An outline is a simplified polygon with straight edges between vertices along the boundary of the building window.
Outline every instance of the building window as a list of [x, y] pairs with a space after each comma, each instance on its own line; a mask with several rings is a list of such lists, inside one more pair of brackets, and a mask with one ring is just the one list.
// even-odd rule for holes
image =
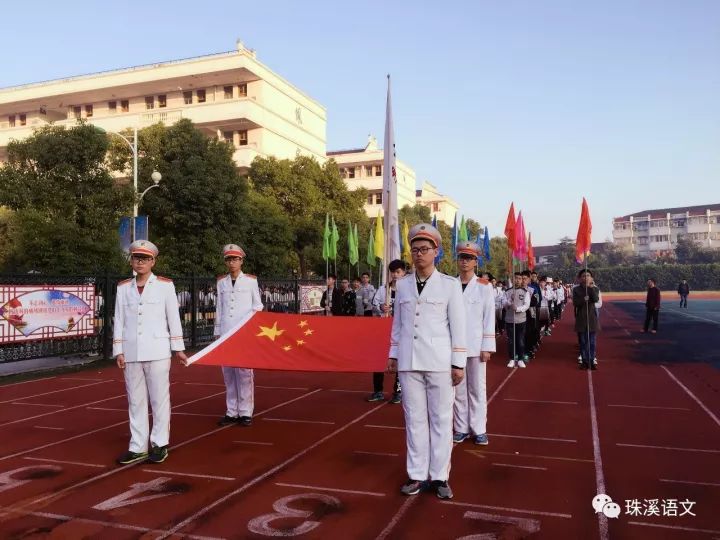
[[108, 108], [111, 113], [116, 113], [117, 109], [117, 102], [115, 101], [109, 101], [108, 104]]
[[247, 84], [243, 83], [238, 85], [238, 95], [241, 97], [246, 97], [247, 95]]
[[202, 90], [197, 90], [196, 93], [198, 103], [202, 103], [206, 102], [206, 93], [205, 89], [200, 89]]
[[247, 130], [242, 130], [238, 132], [239, 134], [239, 145], [242, 146], [248, 145], [248, 134]]
[[439, 210], [439, 203], [437, 202], [433, 202], [432, 205], [432, 211], [434, 212], [438, 212]]
[[369, 176], [373, 176], [373, 166], [371, 165], [367, 165], [366, 168], [366, 176], [371, 177]]
[[192, 91], [185, 91], [183, 92], [184, 104], [187, 105], [191, 105], [193, 102], [193, 95]]
[[347, 177], [351, 179], [354, 178], [355, 178], [355, 167], [350, 167], [346, 170], [348, 171], [348, 175]]
[[129, 112], [129, 100], [121, 100], [121, 112]]
[[93, 116], [93, 105], [91, 104], [87, 105], [85, 105], [85, 116], [89, 118]]
[[377, 165], [375, 171], [375, 176], [382, 176], [382, 167], [381, 165]]
[[367, 204], [369, 205], [373, 205], [374, 203], [374, 194], [368, 194], [367, 200]]
[[382, 204], [382, 192], [380, 192], [376, 194], [376, 204]]
[[234, 144], [234, 132], [232, 131], [224, 131], [223, 134], [223, 139], [227, 142]]
[[73, 109], [73, 114], [75, 119], [80, 119], [82, 114], [81, 111], [81, 107], [79, 106], [74, 106]]
[[233, 86], [224, 86], [224, 99], [232, 99], [233, 97]]
[[20, 126], [25, 126], [26, 124], [26, 114], [22, 113], [24, 114], [19, 114], [19, 122]]
[[155, 101], [154, 96], [148, 96], [145, 99], [146, 110], [154, 109], [154, 103]]
[[159, 108], [163, 108], [167, 107], [167, 96], [163, 94], [164, 95], [158, 95], [158, 106]]
[[8, 118], [9, 123], [9, 127], [15, 127], [16, 123], [16, 119], [15, 115], [10, 115]]

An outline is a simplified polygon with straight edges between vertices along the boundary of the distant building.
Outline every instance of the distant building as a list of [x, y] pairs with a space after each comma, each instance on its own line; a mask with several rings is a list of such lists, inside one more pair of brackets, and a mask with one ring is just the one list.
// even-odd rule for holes
[[454, 200], [447, 196], [440, 193], [438, 189], [431, 183], [424, 181], [421, 188], [416, 191], [416, 202], [429, 208], [431, 215], [436, 215], [438, 220], [445, 222], [448, 226], [453, 226], [459, 206]]
[[678, 238], [689, 238], [705, 248], [720, 248], [720, 204], [648, 210], [613, 219], [613, 242], [638, 255], [650, 258], [668, 252], [674, 252]]
[[[552, 266], [557, 260], [557, 258], [561, 252], [561, 246], [559, 245], [541, 246], [533, 246], [536, 262], [539, 267], [546, 266]], [[591, 250], [590, 261], [592, 261], [592, 256], [597, 255], [604, 252], [608, 242], [597, 242], [591, 244]]]

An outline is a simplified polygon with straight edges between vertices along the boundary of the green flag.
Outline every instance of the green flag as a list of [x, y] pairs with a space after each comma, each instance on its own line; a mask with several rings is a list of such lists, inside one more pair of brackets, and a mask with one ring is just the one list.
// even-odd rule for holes
[[323, 239], [322, 258], [327, 261], [330, 255], [330, 237], [329, 220], [329, 216], [330, 215], [326, 214], [325, 228], [323, 234]]
[[374, 232], [373, 227], [370, 227], [370, 230], [368, 242], [367, 257], [366, 261], [369, 266], [372, 267], [376, 266], [375, 249]]
[[355, 263], [352, 264], [357, 264], [359, 261], [359, 237], [358, 233], [357, 224], [355, 224], [353, 234], [354, 232], [354, 257]]
[[460, 230], [459, 229], [458, 241], [468, 241], [468, 237], [467, 224], [465, 220], [463, 215], [461, 219]]
[[339, 239], [339, 234], [333, 215], [332, 220], [332, 225], [330, 243], [329, 255], [331, 259], [336, 260], [337, 258], [337, 246]]
[[348, 259], [351, 265], [355, 265], [358, 261], [357, 254], [357, 248], [353, 231], [352, 224], [348, 221]]

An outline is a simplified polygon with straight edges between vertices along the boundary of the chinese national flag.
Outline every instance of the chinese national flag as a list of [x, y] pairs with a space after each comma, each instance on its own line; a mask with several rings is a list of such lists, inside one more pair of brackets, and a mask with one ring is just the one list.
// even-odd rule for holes
[[580, 221], [576, 241], [576, 250], [575, 252], [577, 264], [582, 264], [590, 253], [591, 249], [591, 243], [592, 225], [587, 202], [585, 198], [583, 198]]
[[[189, 359], [189, 363], [275, 370], [354, 372], [380, 372], [386, 369], [389, 349], [392, 318], [368, 317], [332, 317], [264, 312], [255, 312], [239, 323], [235, 328]], [[360, 334], [364, 339], [355, 339]]]

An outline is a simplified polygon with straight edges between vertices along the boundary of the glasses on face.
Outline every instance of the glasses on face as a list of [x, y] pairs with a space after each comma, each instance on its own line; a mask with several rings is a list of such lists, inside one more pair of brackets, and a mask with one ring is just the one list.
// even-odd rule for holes
[[133, 262], [144, 263], [148, 263], [152, 261], [154, 259], [151, 257], [143, 256], [139, 256], [133, 255], [131, 258]]
[[470, 256], [465, 256], [461, 255], [460, 257], [459, 255], [459, 260], [463, 262], [470, 262], [474, 260], [474, 257]]
[[428, 253], [432, 248], [427, 246], [423, 246], [418, 248], [413, 248], [410, 250], [412, 255], [417, 255], [419, 254], [424, 255]]
[[243, 257], [235, 256], [231, 256], [233, 257], [228, 257], [224, 258], [224, 261], [227, 262], [242, 261], [243, 259]]

